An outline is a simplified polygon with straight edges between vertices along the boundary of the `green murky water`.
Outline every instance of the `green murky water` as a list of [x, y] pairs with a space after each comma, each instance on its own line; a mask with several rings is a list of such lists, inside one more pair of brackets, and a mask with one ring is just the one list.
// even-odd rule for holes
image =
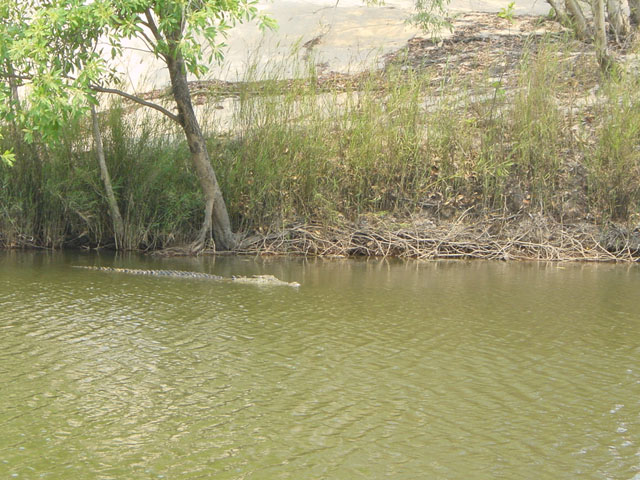
[[[257, 260], [239, 258], [154, 260], [149, 258], [0, 252], [0, 478], [91, 479], [493, 479], [640, 479], [640, 268], [632, 266], [556, 265], [488, 263], [411, 263], [368, 261]], [[303, 284], [301, 288], [266, 288], [213, 281], [144, 277], [71, 269], [72, 263], [205, 271], [222, 275], [266, 273]]]

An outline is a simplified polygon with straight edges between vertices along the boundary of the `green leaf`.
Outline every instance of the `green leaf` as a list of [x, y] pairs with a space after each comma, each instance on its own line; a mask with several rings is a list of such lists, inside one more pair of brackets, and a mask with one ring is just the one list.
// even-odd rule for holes
[[14, 153], [8, 150], [7, 150], [1, 155], [0, 156], [0, 160], [6, 165], [10, 167], [14, 165], [15, 161], [15, 157]]

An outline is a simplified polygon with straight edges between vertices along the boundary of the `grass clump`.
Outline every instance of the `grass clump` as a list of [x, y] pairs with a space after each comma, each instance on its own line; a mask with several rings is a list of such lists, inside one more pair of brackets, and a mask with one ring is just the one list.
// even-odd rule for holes
[[594, 207], [611, 219], [625, 221], [638, 212], [640, 197], [640, 98], [638, 94], [640, 83], [635, 75], [623, 74], [606, 80], [603, 86], [603, 101], [596, 105], [594, 115], [599, 121], [598, 134], [594, 143], [592, 155], [588, 155], [589, 186], [590, 199]]
[[[4, 140], [15, 149], [16, 160], [13, 166], [0, 166], [0, 180], [3, 186], [0, 196], [0, 230], [3, 235], [2, 241], [8, 245], [28, 245], [58, 248], [64, 246], [95, 246], [108, 245], [114, 238], [96, 158], [89, 140], [90, 134], [88, 125], [81, 123], [62, 132], [55, 144], [45, 148], [38, 145], [26, 145], [15, 135]], [[121, 107], [116, 106], [101, 118], [106, 160], [112, 176], [114, 189], [125, 223], [124, 248], [158, 248], [175, 241], [184, 241], [194, 233], [200, 214], [201, 197], [197, 182], [184, 161], [188, 156], [183, 145], [170, 135], [157, 135], [157, 121], [125, 114]]]

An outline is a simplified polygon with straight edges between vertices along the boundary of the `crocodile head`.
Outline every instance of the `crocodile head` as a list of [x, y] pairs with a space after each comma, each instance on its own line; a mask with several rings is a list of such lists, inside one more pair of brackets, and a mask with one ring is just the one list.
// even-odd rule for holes
[[261, 285], [270, 286], [289, 286], [297, 288], [301, 285], [297, 282], [289, 282], [283, 281], [279, 279], [272, 275], [255, 275], [247, 277], [241, 276], [235, 276], [231, 278], [235, 282], [241, 283]]

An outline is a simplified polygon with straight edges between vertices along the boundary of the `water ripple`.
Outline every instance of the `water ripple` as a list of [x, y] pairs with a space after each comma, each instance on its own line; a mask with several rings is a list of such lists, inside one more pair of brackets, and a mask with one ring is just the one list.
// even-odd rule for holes
[[479, 478], [631, 478], [639, 471], [640, 405], [640, 333], [637, 271], [577, 267], [564, 269], [502, 264], [400, 264], [341, 262], [314, 265], [265, 263], [273, 270], [252, 272], [252, 263], [229, 259], [215, 268], [243, 273], [272, 273], [304, 284], [299, 291], [258, 289], [230, 284], [109, 275], [67, 269], [64, 260], [44, 268], [20, 269], [5, 259], [0, 270], [0, 430], [0, 476], [67, 478], [337, 478]]

